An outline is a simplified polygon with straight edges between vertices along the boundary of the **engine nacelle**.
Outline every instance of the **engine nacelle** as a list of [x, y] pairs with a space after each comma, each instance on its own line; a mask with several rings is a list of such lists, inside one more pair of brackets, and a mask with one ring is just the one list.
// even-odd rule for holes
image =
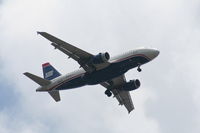
[[141, 85], [139, 80], [137, 79], [135, 80], [131, 80], [123, 85], [122, 84], [121, 90], [127, 91], [131, 91], [139, 88], [140, 86]]
[[106, 53], [100, 53], [97, 55], [93, 57], [92, 62], [94, 64], [100, 64], [105, 62], [109, 60], [110, 58], [110, 56], [108, 52], [104, 52]]

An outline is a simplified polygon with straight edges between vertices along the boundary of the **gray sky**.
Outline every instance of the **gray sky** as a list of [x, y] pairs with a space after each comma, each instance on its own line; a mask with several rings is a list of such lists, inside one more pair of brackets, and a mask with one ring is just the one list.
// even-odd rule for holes
[[[128, 0], [121, 1], [117, 0], [84, 0], [7, 0], [3, 2], [0, 1], [0, 76], [0, 131], [6, 133], [18, 132], [27, 133], [41, 133], [45, 132], [49, 133], [74, 132], [105, 132], [118, 133], [123, 132], [132, 133], [133, 131], [141, 133], [163, 133], [176, 132], [186, 133], [190, 132], [195, 133], [199, 133], [200, 129], [200, 97], [199, 69], [200, 67], [199, 59], [200, 39], [199, 10], [200, 2], [197, 0]], [[86, 86], [75, 90], [63, 91], [61, 93], [62, 102], [56, 104], [46, 93], [36, 93], [35, 90], [38, 86], [21, 74], [27, 71], [42, 76], [41, 63], [50, 62], [63, 74], [75, 70], [80, 66], [74, 61], [69, 59], [62, 53], [53, 49], [49, 42], [40, 36], [37, 36], [36, 31], [46, 31], [62, 39], [94, 54], [107, 51], [113, 56], [138, 47], [154, 47], [160, 50], [160, 55], [156, 59], [142, 67], [143, 71], [139, 73], [134, 69], [130, 71], [126, 74], [128, 80], [138, 78], [142, 81], [142, 86], [138, 90], [131, 92], [136, 109], [129, 115], [124, 107], [119, 107], [116, 99], [112, 98], [107, 98], [104, 94], [105, 89], [100, 86]]]

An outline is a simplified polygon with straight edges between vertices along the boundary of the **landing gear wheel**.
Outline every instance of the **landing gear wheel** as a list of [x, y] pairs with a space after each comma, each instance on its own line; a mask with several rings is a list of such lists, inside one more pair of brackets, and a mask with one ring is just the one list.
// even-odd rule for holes
[[112, 94], [110, 90], [106, 90], [105, 93], [108, 97], [112, 96]]
[[110, 85], [111, 86], [114, 84], [113, 81], [108, 81], [108, 82]]
[[141, 64], [139, 62], [138, 65], [137, 71], [140, 72], [143, 70], [140, 68]]
[[139, 66], [137, 69], [138, 72], [141, 72], [142, 70]]

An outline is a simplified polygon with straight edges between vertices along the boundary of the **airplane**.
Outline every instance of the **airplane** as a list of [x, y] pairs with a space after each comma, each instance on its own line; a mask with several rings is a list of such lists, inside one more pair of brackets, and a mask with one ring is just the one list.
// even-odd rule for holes
[[77, 61], [80, 66], [80, 68], [76, 71], [68, 74], [62, 75], [48, 62], [42, 65], [43, 69], [43, 78], [27, 72], [23, 74], [41, 86], [35, 90], [38, 92], [48, 92], [55, 101], [57, 102], [61, 100], [59, 91], [64, 90], [72, 89], [80, 87], [87, 85], [95, 85], [99, 84], [106, 88], [105, 93], [108, 97], [113, 95], [118, 101], [120, 105], [124, 105], [129, 113], [134, 109], [134, 107], [130, 93], [130, 91], [134, 90], [139, 88], [141, 84], [138, 79], [127, 81], [124, 74], [129, 70], [133, 68], [137, 68], [137, 71], [140, 72], [142, 71], [141, 66], [149, 62], [158, 56], [160, 52], [156, 49], [144, 48], [139, 48], [117, 56], [111, 58], [108, 52], [101, 53], [94, 55], [76, 47], [66, 42], [65, 42], [50, 34], [45, 32], [36, 32], [45, 38], [50, 41], [52, 46], [56, 49], [60, 50], [69, 57]]

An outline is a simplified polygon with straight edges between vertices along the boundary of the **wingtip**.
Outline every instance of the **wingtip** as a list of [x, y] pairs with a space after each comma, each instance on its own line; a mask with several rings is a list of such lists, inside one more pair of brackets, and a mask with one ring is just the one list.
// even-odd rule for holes
[[54, 101], [59, 102], [62, 100], [60, 99]]
[[29, 73], [27, 72], [22, 73], [25, 75], [26, 75]]
[[37, 36], [39, 34], [41, 35], [46, 32], [41, 31], [37, 31]]
[[128, 109], [128, 114], [129, 114], [135, 109], [133, 108], [129, 110]]
[[37, 31], [37, 35], [42, 33], [43, 32]]

